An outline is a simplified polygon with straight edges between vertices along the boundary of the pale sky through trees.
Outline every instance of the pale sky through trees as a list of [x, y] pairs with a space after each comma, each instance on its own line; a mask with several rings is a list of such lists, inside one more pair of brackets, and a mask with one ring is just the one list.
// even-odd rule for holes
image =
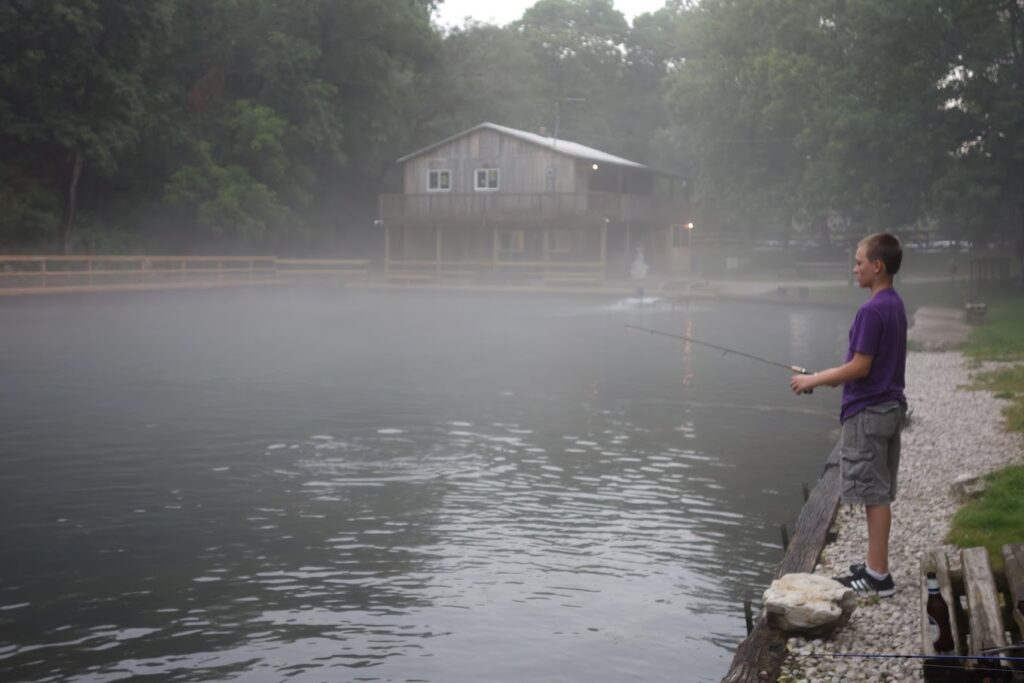
[[[536, 0], [509, 0], [499, 3], [495, 3], [478, 0], [444, 0], [439, 6], [436, 16], [437, 22], [443, 26], [461, 26], [467, 16], [479, 21], [503, 25], [520, 18], [525, 10], [536, 4]], [[633, 18], [639, 14], [656, 11], [664, 5], [665, 0], [614, 0], [615, 7], [624, 14], [627, 20], [631, 22]]]

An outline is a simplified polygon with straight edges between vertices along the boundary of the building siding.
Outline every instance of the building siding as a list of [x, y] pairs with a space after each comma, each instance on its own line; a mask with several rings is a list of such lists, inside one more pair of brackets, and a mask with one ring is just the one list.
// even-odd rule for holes
[[446, 169], [451, 171], [451, 193], [474, 193], [474, 171], [479, 168], [498, 168], [500, 173], [500, 193], [572, 193], [586, 190], [585, 181], [577, 184], [577, 170], [579, 166], [574, 158], [497, 132], [485, 129], [476, 131], [407, 161], [404, 166], [404, 194], [428, 193], [428, 171]]

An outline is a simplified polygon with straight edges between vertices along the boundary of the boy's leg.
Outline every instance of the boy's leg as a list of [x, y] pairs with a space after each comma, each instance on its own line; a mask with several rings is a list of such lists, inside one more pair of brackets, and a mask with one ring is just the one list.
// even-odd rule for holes
[[899, 432], [904, 419], [899, 404], [894, 403], [871, 407], [844, 422], [840, 456], [841, 464], [841, 502], [865, 505], [868, 539], [866, 564], [851, 564], [849, 575], [836, 577], [843, 584], [851, 587], [861, 594], [872, 594], [887, 597], [895, 593], [895, 585], [889, 573], [888, 549], [891, 526], [891, 501], [895, 498], [900, 446]]
[[865, 505], [867, 523], [868, 541], [867, 566], [873, 571], [880, 575], [885, 575], [889, 573], [888, 560], [888, 550], [891, 522], [891, 505]]

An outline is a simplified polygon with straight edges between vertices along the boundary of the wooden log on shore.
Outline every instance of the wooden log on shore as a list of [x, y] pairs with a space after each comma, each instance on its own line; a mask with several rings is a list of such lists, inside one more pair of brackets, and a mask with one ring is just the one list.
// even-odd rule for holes
[[1007, 645], [997, 591], [987, 550], [982, 547], [963, 549], [961, 555], [964, 575], [965, 593], [967, 597], [970, 638], [969, 654], [983, 655], [995, 648], [1000, 648]]
[[[822, 474], [801, 510], [786, 552], [775, 574], [777, 578], [789, 573], [812, 571], [824, 546], [839, 503], [840, 487], [838, 449], [829, 457]], [[762, 613], [750, 634], [738, 647], [729, 671], [723, 679], [723, 683], [757, 683], [776, 680], [786, 656], [787, 635], [779, 630], [768, 625]]]

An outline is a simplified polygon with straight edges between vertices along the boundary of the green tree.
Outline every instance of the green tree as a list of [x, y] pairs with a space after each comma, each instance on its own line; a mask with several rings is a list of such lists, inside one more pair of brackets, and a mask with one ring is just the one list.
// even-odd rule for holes
[[[147, 74], [156, 59], [161, 58], [175, 7], [171, 0], [135, 3], [101, 0], [30, 2], [0, 0], [0, 141], [4, 157], [21, 161], [4, 164], [4, 176], [15, 176], [36, 195], [45, 185], [53, 185], [62, 210], [56, 237], [62, 252], [71, 249], [81, 179], [90, 165], [103, 174], [114, 174], [123, 155], [134, 147], [149, 128]], [[44, 228], [38, 222], [52, 210], [53, 200], [30, 199], [12, 218], [36, 222], [35, 231]], [[34, 238], [15, 229], [19, 237]]]

